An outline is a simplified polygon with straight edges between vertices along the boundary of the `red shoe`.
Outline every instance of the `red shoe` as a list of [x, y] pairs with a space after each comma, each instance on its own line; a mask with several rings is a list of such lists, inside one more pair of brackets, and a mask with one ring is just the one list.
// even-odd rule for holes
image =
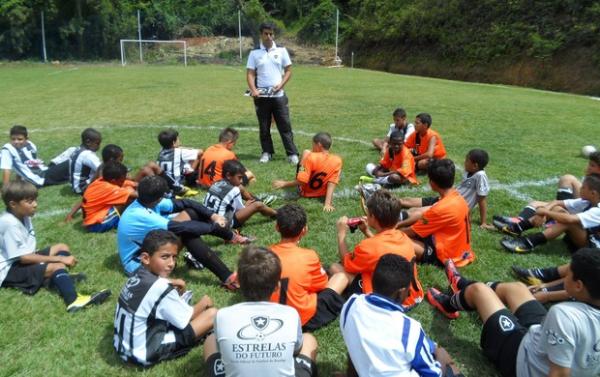
[[232, 239], [228, 241], [228, 243], [235, 244], [239, 244], [244, 245], [249, 244], [257, 240], [255, 239], [257, 238], [250, 236], [245, 236], [240, 234], [234, 231], [234, 235]]
[[458, 287], [458, 282], [460, 281], [461, 277], [459, 272], [452, 259], [448, 259], [445, 264], [445, 272], [449, 283], [453, 293], [456, 293], [461, 290]]
[[456, 319], [459, 315], [459, 311], [449, 311], [444, 308], [442, 301], [449, 301], [450, 297], [442, 293], [438, 290], [434, 288], [429, 288], [427, 291], [427, 299], [431, 305], [437, 309], [445, 316], [450, 319]]
[[230, 291], [235, 291], [240, 288], [240, 286], [238, 280], [237, 272], [233, 272], [226, 280], [226, 281], [221, 283], [221, 286], [226, 289]]

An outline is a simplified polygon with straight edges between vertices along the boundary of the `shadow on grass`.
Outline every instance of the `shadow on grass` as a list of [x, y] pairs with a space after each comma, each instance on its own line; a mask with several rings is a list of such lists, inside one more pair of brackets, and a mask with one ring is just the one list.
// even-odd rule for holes
[[122, 268], [118, 254], [115, 252], [116, 253], [111, 253], [111, 254], [104, 258], [103, 264], [106, 269], [114, 271], [122, 271]]
[[109, 366], [113, 368], [117, 368], [123, 370], [131, 369], [141, 372], [148, 368], [145, 368], [132, 363], [125, 362], [119, 358], [114, 348], [113, 342], [114, 340], [114, 328], [112, 323], [106, 325], [103, 332], [103, 335], [98, 344], [97, 349], [98, 353], [101, 357], [104, 362]]

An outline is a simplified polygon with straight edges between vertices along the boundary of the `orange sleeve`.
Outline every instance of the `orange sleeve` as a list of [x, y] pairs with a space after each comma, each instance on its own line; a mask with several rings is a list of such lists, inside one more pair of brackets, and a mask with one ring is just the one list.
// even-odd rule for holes
[[360, 273], [366, 270], [372, 263], [372, 255], [362, 248], [366, 245], [364, 245], [364, 240], [357, 245], [356, 245], [353, 253], [349, 253], [345, 255], [343, 263], [346, 272], [355, 274]]
[[383, 157], [382, 157], [380, 161], [380, 165], [385, 168], [388, 169], [392, 166], [392, 162], [393, 162], [390, 158], [388, 149], [386, 150]]
[[308, 290], [310, 292], [319, 292], [327, 287], [328, 279], [327, 275], [322, 267], [320, 260], [317, 254], [313, 250], [313, 254], [309, 263], [308, 264], [309, 270], [308, 272], [311, 278], [311, 285]]
[[308, 155], [302, 162], [302, 166], [299, 172], [297, 173], [296, 180], [301, 183], [306, 184], [309, 182], [312, 170], [312, 164], [311, 155]]
[[417, 132], [416, 131], [412, 133], [405, 142], [404, 145], [408, 148], [410, 149], [415, 148], [416, 144], [416, 136]]
[[411, 226], [411, 228], [415, 233], [421, 237], [426, 237], [432, 234], [439, 229], [445, 226], [445, 221], [444, 217], [438, 214], [435, 207], [431, 207], [430, 209], [425, 212], [421, 218], [416, 223]]
[[328, 182], [331, 182], [337, 184], [339, 181], [339, 177], [342, 170], [343, 163], [341, 158], [338, 158], [336, 162], [336, 165], [333, 171], [331, 176], [328, 180]]

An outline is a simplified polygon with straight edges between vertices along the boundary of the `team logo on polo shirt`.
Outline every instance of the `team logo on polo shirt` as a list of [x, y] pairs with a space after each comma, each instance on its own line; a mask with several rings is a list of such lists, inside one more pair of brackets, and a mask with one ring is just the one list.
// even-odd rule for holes
[[512, 320], [506, 316], [502, 314], [499, 318], [499, 324], [503, 332], [507, 332], [512, 331], [515, 327], [515, 326]]
[[[563, 344], [566, 340], [558, 335], [558, 334], [551, 330], [547, 330], [546, 333], [548, 345], [549, 344], [553, 346]], [[598, 345], [598, 349], [600, 349], [600, 344], [595, 344], [594, 349], [595, 351]]]
[[265, 316], [260, 315], [251, 317], [249, 324], [241, 328], [237, 333], [237, 338], [245, 340], [262, 340], [266, 337], [276, 332], [283, 327], [283, 323], [282, 319], [272, 318]]

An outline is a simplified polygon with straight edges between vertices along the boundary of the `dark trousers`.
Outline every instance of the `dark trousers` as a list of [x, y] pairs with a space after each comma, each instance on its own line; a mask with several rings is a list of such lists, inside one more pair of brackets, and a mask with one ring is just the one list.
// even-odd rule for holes
[[269, 98], [263, 97], [255, 98], [254, 102], [260, 130], [260, 141], [263, 154], [264, 152], [274, 154], [274, 147], [270, 132], [270, 128], [272, 117], [274, 118], [284, 146], [287, 155], [297, 155], [298, 151], [293, 140], [293, 134], [289, 114], [288, 99], [286, 95], [280, 97], [273, 97]]

